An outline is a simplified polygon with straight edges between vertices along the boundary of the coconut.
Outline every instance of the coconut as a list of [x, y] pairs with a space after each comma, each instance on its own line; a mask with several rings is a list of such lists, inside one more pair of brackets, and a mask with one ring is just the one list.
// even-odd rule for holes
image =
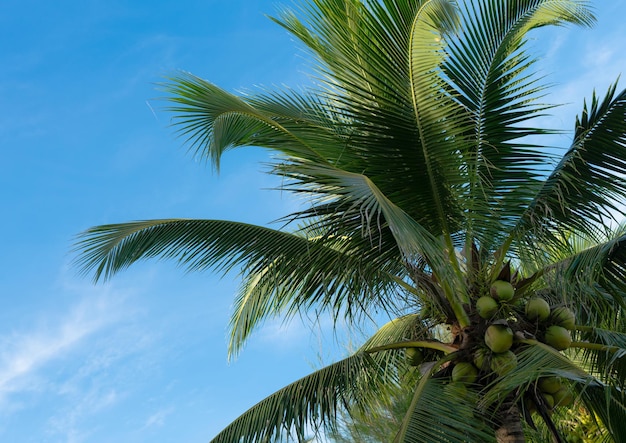
[[409, 365], [414, 366], [418, 366], [422, 363], [424, 358], [423, 353], [423, 351], [419, 348], [406, 348], [405, 353]]
[[575, 327], [575, 314], [571, 310], [566, 307], [557, 307], [552, 310], [550, 317], [551, 321], [556, 325], [564, 328], [572, 331]]
[[482, 296], [477, 300], [476, 304], [476, 308], [480, 317], [484, 319], [488, 319], [492, 317], [498, 310], [499, 306], [497, 302], [494, 298], [487, 296]]
[[452, 371], [452, 381], [457, 382], [468, 383], [468, 384], [476, 382], [478, 375], [478, 370], [472, 363], [466, 362], [460, 362], [455, 365]]
[[502, 280], [497, 280], [493, 282], [490, 288], [490, 293], [492, 297], [501, 301], [507, 301], [513, 298], [515, 290], [514, 289], [510, 282]]
[[558, 378], [553, 376], [547, 377], [540, 378], [537, 385], [540, 391], [544, 393], [553, 394], [563, 388], [562, 384]]
[[507, 374], [514, 369], [517, 365], [517, 358], [515, 354], [511, 351], [506, 352], [493, 355], [491, 359], [491, 368], [497, 375], [502, 376]]
[[527, 302], [525, 311], [527, 318], [532, 321], [534, 320], [538, 320], [542, 322], [548, 319], [550, 312], [550, 307], [548, 303], [543, 299], [539, 297], [533, 297]]
[[527, 397], [524, 397], [524, 406], [527, 411], [531, 414], [538, 411], [535, 403], [529, 396], [525, 396]]
[[553, 409], [555, 405], [554, 397], [550, 394], [545, 394], [545, 392], [542, 396], [548, 409]]
[[490, 366], [489, 359], [490, 361], [491, 351], [485, 348], [480, 348], [474, 352], [473, 359], [474, 365], [480, 370], [488, 370]]
[[507, 325], [491, 324], [487, 329], [484, 336], [485, 344], [495, 353], [500, 353], [508, 351], [511, 347], [513, 342], [513, 332]]
[[547, 328], [544, 339], [545, 343], [560, 351], [566, 349], [570, 346], [572, 342], [572, 338], [570, 332], [563, 327], [554, 325]]
[[570, 389], [566, 387], [562, 387], [561, 389], [552, 394], [554, 401], [554, 405], [563, 407], [572, 405], [574, 401], [574, 397]]

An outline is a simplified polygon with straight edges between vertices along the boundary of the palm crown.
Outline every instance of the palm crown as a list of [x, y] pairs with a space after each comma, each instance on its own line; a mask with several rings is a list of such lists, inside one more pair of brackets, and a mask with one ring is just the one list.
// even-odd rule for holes
[[[293, 229], [278, 230], [229, 221], [169, 219], [100, 226], [86, 230], [78, 244], [80, 266], [104, 279], [142, 258], [173, 258], [193, 270], [244, 268], [243, 281], [231, 320], [231, 353], [237, 353], [254, 328], [270, 316], [290, 316], [309, 309], [358, 322], [375, 309], [398, 317], [375, 333], [356, 353], [291, 384], [251, 408], [216, 437], [213, 442], [274, 441], [287, 430], [300, 437], [320, 426], [332, 426], [340, 407], [365, 407], [385, 386], [394, 385], [418, 364], [411, 402], [398, 430], [396, 441], [524, 441], [521, 423], [526, 423], [526, 438], [533, 439], [533, 428], [543, 426], [559, 441], [559, 418], [573, 400], [599, 420], [608, 437], [620, 442], [626, 438], [623, 385], [626, 372], [625, 296], [626, 231], [607, 228], [621, 211], [626, 183], [626, 94], [612, 87], [602, 99], [594, 95], [576, 122], [571, 144], [560, 158], [540, 142], [553, 131], [537, 126], [536, 119], [551, 108], [540, 101], [546, 88], [533, 70], [535, 59], [524, 49], [529, 30], [552, 24], [591, 25], [594, 19], [586, 0], [470, 0], [460, 3], [441, 0], [311, 0], [294, 10], [285, 9], [274, 20], [302, 41], [312, 57], [316, 86], [309, 91], [268, 91], [236, 96], [190, 74], [174, 77], [165, 85], [180, 129], [200, 155], [217, 166], [227, 148], [261, 146], [276, 152], [271, 172], [284, 178], [284, 189], [306, 196], [308, 205], [284, 218]], [[403, 350], [409, 349], [414, 360], [407, 365]]]

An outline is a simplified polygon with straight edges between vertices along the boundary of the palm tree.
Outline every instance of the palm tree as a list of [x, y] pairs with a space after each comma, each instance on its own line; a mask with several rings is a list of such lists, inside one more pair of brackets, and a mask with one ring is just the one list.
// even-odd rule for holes
[[626, 188], [626, 92], [612, 86], [604, 97], [593, 96], [575, 123], [571, 145], [561, 152], [541, 144], [555, 131], [539, 126], [537, 119], [552, 108], [541, 101], [547, 88], [534, 70], [535, 57], [525, 48], [529, 31], [548, 25], [591, 25], [595, 20], [585, 0], [468, 0], [460, 3], [444, 0], [310, 0], [272, 19], [300, 40], [312, 56], [315, 86], [302, 92], [287, 89], [235, 95], [190, 74], [177, 75], [164, 84], [178, 125], [198, 154], [218, 168], [223, 152], [234, 147], [259, 146], [275, 152], [271, 172], [283, 178], [283, 189], [307, 198], [305, 207], [284, 217], [284, 228], [274, 229], [230, 221], [173, 219], [135, 222], [93, 227], [79, 239], [79, 265], [97, 279], [109, 277], [139, 260], [156, 257], [174, 259], [191, 270], [243, 271], [243, 279], [231, 319], [230, 354], [235, 355], [252, 332], [267, 318], [310, 312], [359, 325], [374, 311], [394, 317], [351, 355], [289, 385], [250, 408], [211, 441], [218, 443], [275, 441], [289, 433], [299, 440], [333, 426], [338, 413], [346, 408], [367, 408], [386, 387], [398, 385], [406, 369], [404, 353], [410, 354], [419, 376], [411, 386], [411, 402], [397, 429], [396, 442], [525, 442], [523, 423], [530, 429], [545, 427], [555, 441], [563, 441], [561, 419], [567, 409], [580, 408], [599, 422], [607, 440], [626, 441], [624, 386], [626, 371], [626, 230], [613, 222], [621, 219]]

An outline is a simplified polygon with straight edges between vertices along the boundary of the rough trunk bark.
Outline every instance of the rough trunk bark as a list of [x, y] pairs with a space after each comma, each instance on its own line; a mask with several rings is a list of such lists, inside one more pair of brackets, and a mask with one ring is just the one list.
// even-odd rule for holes
[[498, 443], [525, 443], [525, 438], [522, 425], [521, 416], [518, 407], [512, 399], [508, 399], [500, 406], [500, 415], [501, 421], [500, 426], [495, 433]]

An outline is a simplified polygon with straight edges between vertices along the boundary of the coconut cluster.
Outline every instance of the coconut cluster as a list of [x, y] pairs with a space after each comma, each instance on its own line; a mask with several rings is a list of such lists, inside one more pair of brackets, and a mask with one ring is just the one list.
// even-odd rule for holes
[[[515, 287], [510, 281], [496, 280], [490, 286], [488, 292], [481, 295], [476, 299], [473, 308], [474, 316], [468, 345], [469, 358], [465, 357], [454, 363], [451, 373], [451, 382], [456, 383], [485, 385], [495, 378], [505, 376], [517, 367], [518, 361], [516, 353], [520, 345], [516, 341], [516, 337], [533, 337], [559, 351], [569, 348], [572, 342], [571, 330], [575, 329], [575, 314], [567, 307], [551, 307], [548, 301], [535, 294], [528, 295], [526, 291], [517, 297]], [[537, 401], [550, 411], [557, 406], [569, 406], [573, 400], [572, 394], [565, 384], [555, 377], [546, 377], [538, 379], [532, 388], [533, 394], [523, 397], [534, 407], [527, 410], [535, 410]]]
[[541, 402], [548, 410], [552, 410], [557, 407], [566, 407], [571, 406], [574, 402], [574, 396], [570, 388], [559, 378], [551, 376], [552, 377], [541, 377], [534, 385], [534, 389], [528, 392], [524, 399], [524, 403], [526, 410], [532, 413], [537, 410], [537, 402]]

